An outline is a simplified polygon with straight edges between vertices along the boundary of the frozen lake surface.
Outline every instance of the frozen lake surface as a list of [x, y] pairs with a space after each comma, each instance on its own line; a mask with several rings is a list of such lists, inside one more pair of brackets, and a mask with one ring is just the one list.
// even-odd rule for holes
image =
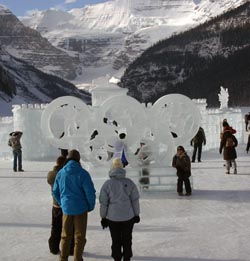
[[[165, 192], [141, 192], [141, 223], [135, 225], [133, 236], [133, 249], [134, 255], [133, 260], [144, 261], [242, 261], [250, 260], [250, 155], [245, 154], [245, 145], [238, 148], [238, 175], [226, 175], [222, 157], [217, 151], [203, 153], [202, 162], [192, 164], [192, 171], [194, 186], [193, 195], [189, 197], [178, 197], [175, 191]], [[46, 181], [47, 173], [53, 166], [55, 162], [23, 162], [25, 173], [12, 173], [12, 161], [2, 160], [0, 164], [0, 196], [1, 200], [0, 209], [0, 261], [7, 261], [21, 260], [26, 261], [49, 261], [58, 260], [58, 256], [50, 255], [47, 242], [50, 234], [51, 210], [51, 201], [50, 188]], [[104, 261], [111, 260], [110, 251], [111, 240], [108, 230], [101, 230], [99, 214], [99, 204], [97, 199], [96, 209], [89, 216], [87, 235], [87, 242], [83, 256], [85, 261]], [[72, 256], [68, 260], [73, 261]]]

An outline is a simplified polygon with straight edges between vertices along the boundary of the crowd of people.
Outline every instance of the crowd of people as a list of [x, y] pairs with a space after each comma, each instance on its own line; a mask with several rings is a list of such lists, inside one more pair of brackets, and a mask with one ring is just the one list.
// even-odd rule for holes
[[[59, 255], [59, 261], [67, 261], [69, 256], [73, 255], [75, 261], [83, 261], [82, 257], [86, 241], [86, 235], [88, 215], [95, 207], [96, 197], [95, 187], [90, 175], [81, 165], [80, 160], [80, 153], [76, 150], [61, 150], [61, 155], [57, 158], [56, 163], [52, 170], [48, 172], [47, 181], [50, 186], [53, 200], [52, 211], [51, 233], [48, 241], [49, 249], [52, 254]], [[100, 209], [100, 223], [103, 229], [109, 228], [112, 242], [111, 249], [111, 255], [114, 261], [130, 261], [133, 255], [132, 248], [132, 236], [134, 224], [140, 223], [140, 215], [139, 192], [135, 183], [130, 179], [126, 177], [126, 167], [129, 163], [124, 164], [124, 150], [121, 155], [112, 158], [109, 174], [109, 179], [105, 181], [101, 188], [99, 197]], [[176, 168], [177, 182], [177, 192], [179, 196], [192, 196], [192, 190], [190, 182], [191, 170], [191, 163], [194, 163], [197, 157], [198, 162], [201, 162], [202, 150], [202, 146], [206, 144], [206, 138], [204, 130], [200, 127], [191, 142], [193, 149], [191, 161], [183, 146], [179, 145], [175, 154], [172, 160], [172, 167]], [[234, 174], [237, 174], [237, 165], [236, 160], [237, 156], [236, 149], [238, 142], [235, 136], [236, 130], [224, 119], [222, 123], [219, 152], [225, 160], [226, 174], [230, 174], [231, 167]], [[138, 181], [148, 189], [150, 184], [149, 175], [149, 170], [151, 151], [145, 141], [141, 140], [140, 146], [134, 155], [137, 155], [142, 168], [142, 176]], [[13, 171], [24, 171], [22, 167], [22, 153], [21, 138], [23, 134], [21, 131], [15, 131], [10, 133], [8, 144], [12, 149], [13, 153]], [[250, 135], [249, 133], [246, 150], [248, 154], [250, 146]], [[248, 123], [246, 123], [246, 131], [248, 131]], [[185, 187], [185, 194], [183, 191]]]
[[[82, 257], [86, 241], [86, 233], [88, 212], [92, 211], [95, 207], [96, 196], [93, 182], [89, 173], [80, 165], [80, 153], [76, 150], [70, 150], [66, 159], [64, 156], [59, 156], [53, 169], [48, 173], [47, 180], [49, 185], [51, 186], [53, 199], [51, 234], [48, 241], [51, 254], [59, 254], [59, 261], [66, 261], [70, 255], [73, 255], [75, 261], [83, 261]], [[140, 222], [139, 192], [135, 183], [130, 179], [126, 177], [126, 171], [120, 158], [113, 158], [111, 168], [109, 174], [110, 179], [105, 182], [101, 189], [99, 198], [100, 208], [101, 225], [104, 229], [108, 227], [110, 231], [112, 241], [111, 254], [115, 261], [129, 261], [133, 255], [132, 252], [132, 235], [134, 224]]]

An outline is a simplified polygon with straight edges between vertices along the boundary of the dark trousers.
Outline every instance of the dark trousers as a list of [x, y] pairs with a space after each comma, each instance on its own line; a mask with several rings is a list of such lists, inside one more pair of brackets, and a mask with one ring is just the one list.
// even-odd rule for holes
[[[52, 206], [52, 216], [51, 231], [51, 235], [48, 241], [49, 247], [51, 253], [56, 254], [60, 251], [60, 245], [62, 229], [62, 215], [63, 217], [62, 209], [57, 207]], [[74, 237], [71, 242], [70, 253], [70, 255], [73, 255], [74, 251]]]
[[133, 256], [132, 251], [132, 235], [134, 223], [133, 219], [130, 220], [122, 222], [119, 222], [109, 221], [109, 227], [112, 240], [112, 244], [111, 248], [112, 252], [111, 256], [116, 260], [121, 260], [123, 256], [123, 260], [129, 260]]
[[141, 185], [146, 185], [144, 186], [142, 187], [144, 188], [148, 188], [148, 186], [147, 186], [149, 183], [149, 170], [146, 168], [142, 168], [142, 176], [139, 180], [139, 181]]
[[198, 149], [198, 161], [201, 161], [202, 148], [202, 144], [196, 144], [195, 143], [192, 157], [192, 161], [194, 162], [196, 158], [196, 155]]
[[51, 231], [51, 235], [48, 241], [49, 245], [50, 252], [54, 254], [56, 254], [59, 252], [59, 248], [61, 239], [62, 225], [62, 214], [63, 216], [62, 210], [63, 209], [59, 208], [53, 206], [52, 209], [52, 218]]
[[177, 191], [178, 193], [182, 193], [183, 191], [183, 182], [185, 186], [186, 193], [190, 193], [192, 192], [191, 187], [191, 186], [190, 182], [189, 177], [181, 176], [183, 177], [178, 177], [177, 184]]
[[14, 156], [13, 163], [13, 170], [15, 170], [16, 172], [17, 168], [17, 164], [18, 166], [18, 170], [22, 170], [22, 150], [20, 149], [21, 150], [13, 151], [13, 158]]

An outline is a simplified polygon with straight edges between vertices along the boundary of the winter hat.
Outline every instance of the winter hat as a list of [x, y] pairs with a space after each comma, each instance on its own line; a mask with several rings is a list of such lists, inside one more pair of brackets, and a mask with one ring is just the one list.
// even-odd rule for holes
[[123, 166], [122, 162], [120, 158], [114, 158], [112, 161], [111, 169], [118, 168], [123, 168]]
[[56, 161], [56, 165], [60, 167], [61, 167], [65, 164], [66, 158], [63, 156], [59, 156]]
[[80, 162], [80, 153], [76, 150], [71, 150], [70, 152], [69, 150], [68, 159], [72, 159], [78, 162]]

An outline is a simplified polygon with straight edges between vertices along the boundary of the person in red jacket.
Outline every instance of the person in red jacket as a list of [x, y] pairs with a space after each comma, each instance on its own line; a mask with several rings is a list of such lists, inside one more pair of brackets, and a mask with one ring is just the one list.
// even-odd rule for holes
[[237, 165], [235, 160], [237, 157], [237, 155], [235, 147], [237, 147], [238, 143], [237, 139], [236, 138], [232, 133], [230, 129], [226, 129], [223, 134], [221, 139], [219, 152], [222, 153], [222, 149], [223, 151], [223, 157], [226, 162], [226, 174], [230, 174], [230, 167], [233, 166], [234, 172], [234, 174], [237, 174]]

